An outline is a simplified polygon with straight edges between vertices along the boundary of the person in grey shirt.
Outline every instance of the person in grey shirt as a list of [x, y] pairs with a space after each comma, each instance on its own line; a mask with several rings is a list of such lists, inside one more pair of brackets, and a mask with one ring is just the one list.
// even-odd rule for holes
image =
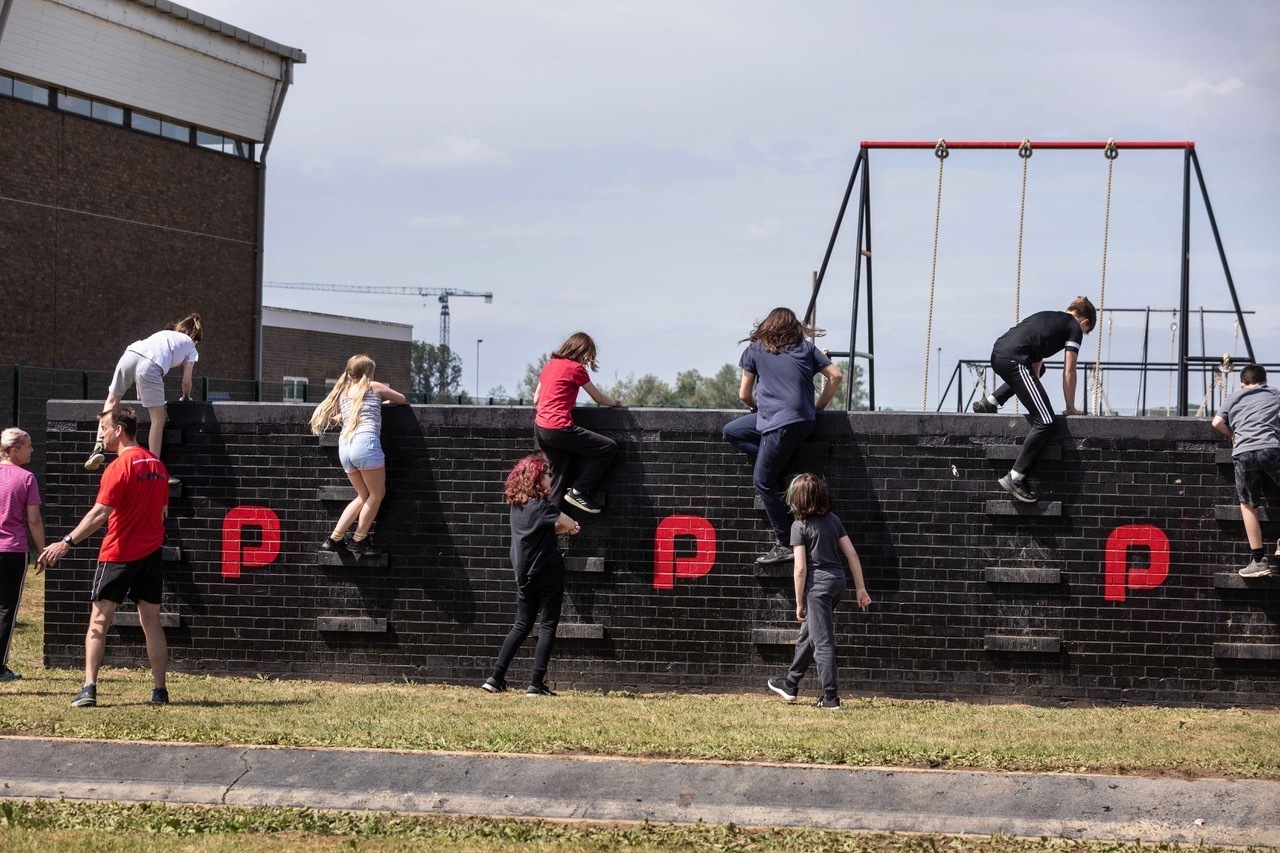
[[[1268, 488], [1280, 491], [1280, 390], [1267, 384], [1266, 370], [1262, 365], [1252, 364], [1243, 368], [1240, 375], [1241, 386], [1218, 411], [1212, 421], [1214, 428], [1233, 440], [1233, 457], [1234, 478], [1251, 555], [1250, 562], [1238, 572], [1242, 577], [1264, 577], [1276, 574], [1269, 562], [1264, 550], [1261, 525], [1255, 509]], [[1280, 558], [1280, 541], [1275, 555]]]

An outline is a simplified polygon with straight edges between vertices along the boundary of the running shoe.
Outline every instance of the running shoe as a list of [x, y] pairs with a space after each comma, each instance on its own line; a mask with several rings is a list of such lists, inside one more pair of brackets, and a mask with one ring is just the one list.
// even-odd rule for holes
[[767, 685], [770, 690], [776, 693], [789, 703], [795, 702], [798, 695], [797, 688], [789, 686], [783, 678], [774, 678], [768, 680]]
[[1020, 481], [1014, 481], [1010, 475], [1007, 474], [1000, 478], [998, 482], [1001, 487], [1018, 500], [1023, 502], [1031, 503], [1037, 502], [1038, 496], [1030, 489], [1026, 480]]
[[71, 707], [91, 707], [96, 706], [96, 683], [83, 686], [79, 692], [71, 702]]

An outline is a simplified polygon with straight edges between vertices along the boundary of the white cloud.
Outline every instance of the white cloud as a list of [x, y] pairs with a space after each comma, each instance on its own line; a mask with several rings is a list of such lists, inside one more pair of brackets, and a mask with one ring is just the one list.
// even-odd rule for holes
[[775, 217], [766, 217], [765, 219], [748, 224], [743, 234], [743, 240], [754, 242], [772, 239], [780, 233], [782, 225], [781, 220]]
[[478, 139], [463, 137], [455, 134], [439, 138], [434, 143], [409, 149], [397, 149], [384, 158], [384, 164], [431, 170], [440, 170], [491, 165], [504, 165], [510, 162], [509, 156]]
[[410, 220], [411, 226], [435, 229], [454, 229], [463, 228], [472, 224], [472, 220], [453, 212], [437, 214], [413, 216]]
[[1225, 96], [1233, 94], [1245, 85], [1239, 77], [1231, 77], [1217, 84], [1211, 84], [1206, 80], [1198, 78], [1189, 82], [1183, 87], [1173, 90], [1173, 94], [1180, 97], [1192, 97], [1207, 93], [1213, 95]]

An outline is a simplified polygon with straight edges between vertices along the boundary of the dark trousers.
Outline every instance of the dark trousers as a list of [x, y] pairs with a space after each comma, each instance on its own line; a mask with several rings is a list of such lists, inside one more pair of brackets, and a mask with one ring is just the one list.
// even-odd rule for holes
[[841, 600], [847, 587], [847, 581], [844, 573], [819, 570], [809, 572], [805, 593], [807, 613], [796, 646], [794, 658], [786, 679], [788, 685], [796, 687], [816, 660], [822, 690], [825, 697], [834, 698], [838, 696], [838, 686], [833, 615], [835, 607]]
[[554, 645], [556, 631], [561, 612], [564, 588], [564, 568], [559, 567], [546, 577], [539, 577], [518, 591], [516, 619], [502, 646], [492, 672], [493, 679], [504, 683], [507, 671], [517, 651], [531, 632], [536, 618], [539, 625], [539, 634], [534, 656], [530, 685], [543, 685]]
[[1026, 474], [1034, 463], [1039, 452], [1054, 429], [1055, 415], [1048, 397], [1037, 375], [1033, 365], [993, 352], [991, 362], [993, 370], [1004, 380], [1026, 409], [1026, 417], [1032, 426], [1012, 468], [1019, 473]]
[[[570, 486], [580, 493], [590, 496], [602, 481], [616, 453], [617, 445], [614, 440], [574, 425], [564, 429], [549, 429], [535, 425], [535, 436], [538, 447], [547, 457], [551, 465], [552, 482], [549, 499], [554, 503], [559, 501]], [[574, 471], [580, 457], [581, 461], [580, 470]]]
[[0, 666], [7, 664], [12, 636], [16, 623], [17, 613], [27, 569], [27, 554], [15, 552], [0, 553]]
[[757, 429], [757, 413], [752, 413], [729, 422], [723, 429], [724, 438], [754, 460], [753, 484], [760, 497], [778, 542], [788, 545], [791, 520], [785, 500], [784, 471], [794, 452], [812, 432], [815, 425], [814, 421], [796, 422], [762, 434]]
[[[997, 400], [997, 407], [1001, 407], [1016, 395], [1010, 383], [1004, 382], [992, 392], [992, 396]], [[1043, 376], [1044, 370], [1043, 362], [1041, 362], [1037, 376]]]

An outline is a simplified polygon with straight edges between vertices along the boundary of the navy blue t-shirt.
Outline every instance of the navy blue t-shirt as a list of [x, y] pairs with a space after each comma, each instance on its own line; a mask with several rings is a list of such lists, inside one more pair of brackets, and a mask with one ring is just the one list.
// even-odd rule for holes
[[1078, 352], [1083, 338], [1083, 331], [1076, 317], [1069, 312], [1057, 311], [1043, 311], [1031, 315], [1002, 335], [993, 346], [993, 352], [1015, 360], [1031, 364], [1041, 361], [1067, 348]]
[[511, 549], [510, 554], [518, 585], [524, 587], [542, 575], [564, 567], [563, 556], [558, 547], [555, 525], [561, 513], [556, 505], [545, 499], [539, 499], [523, 504], [510, 506]]
[[757, 403], [757, 428], [760, 433], [766, 433], [793, 423], [816, 420], [813, 378], [832, 362], [807, 339], [797, 344], [776, 354], [770, 353], [758, 342], [753, 342], [742, 352], [739, 367], [757, 376], [754, 392]]

